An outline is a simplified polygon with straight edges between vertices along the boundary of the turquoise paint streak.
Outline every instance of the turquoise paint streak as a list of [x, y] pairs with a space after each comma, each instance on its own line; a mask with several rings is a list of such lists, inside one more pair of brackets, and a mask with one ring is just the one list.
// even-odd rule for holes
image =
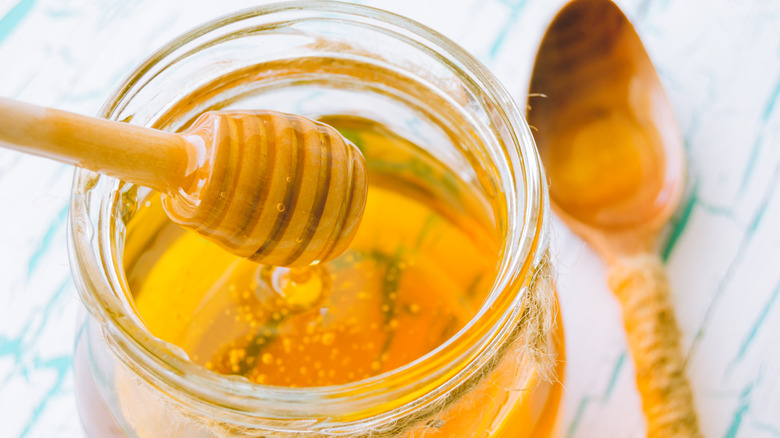
[[510, 13], [504, 25], [499, 32], [488, 53], [488, 59], [492, 61], [496, 59], [505, 42], [509, 32], [515, 24], [523, 9], [527, 2], [527, 0], [521, 0], [514, 2], [504, 0], [498, 2], [510, 8]]
[[[21, 338], [8, 338], [0, 335], [0, 357], [12, 357], [16, 363], [20, 359], [24, 349], [23, 343]], [[8, 379], [7, 379], [2, 383], [6, 383]]]
[[719, 283], [707, 307], [703, 318], [698, 326], [687, 354], [687, 358], [692, 357], [704, 336], [707, 325], [715, 308], [727, 286], [731, 283], [731, 279], [735, 271], [741, 262], [761, 223], [780, 179], [780, 163], [778, 163], [767, 185], [767, 189], [764, 193], [750, 221], [734, 256], [725, 271], [723, 278]]
[[67, 202], [49, 226], [33, 254], [30, 258], [27, 271], [27, 279], [29, 280], [38, 267], [43, 256], [50, 247], [54, 237], [56, 235], [62, 230], [67, 217], [68, 207]]
[[754, 430], [764, 432], [774, 437], [780, 438], [780, 430], [774, 426], [770, 424], [755, 421], [751, 423]]
[[777, 101], [780, 100], [780, 78], [775, 87], [774, 91], [770, 96], [766, 104], [761, 117], [761, 125], [751, 151], [751, 154], [748, 160], [738, 192], [738, 199], [743, 194], [754, 171], [760, 152], [763, 148], [763, 140], [765, 128], [769, 124], [769, 119], [774, 112]]
[[16, 374], [30, 380], [30, 370], [34, 370], [37, 376], [39, 372], [54, 371], [56, 378], [32, 412], [19, 437], [23, 438], [29, 435], [52, 399], [59, 394], [71, 394], [67, 391], [63, 391], [63, 386], [68, 380], [72, 367], [72, 355], [64, 355], [48, 358], [41, 358], [37, 356], [27, 359], [28, 355], [34, 345], [38, 344], [40, 337], [54, 310], [61, 308], [60, 303], [63, 297], [70, 291], [71, 279], [67, 277], [54, 292], [51, 299], [40, 312], [40, 317], [32, 319], [23, 327], [18, 338], [8, 338], [0, 336], [0, 357], [9, 357], [13, 358], [16, 369], [7, 375], [1, 385], [6, 385]]
[[[761, 388], [764, 375], [764, 368], [760, 367], [753, 381], [747, 384], [741, 393], [739, 397], [738, 405], [733, 414], [732, 419], [724, 436], [726, 438], [734, 438], [738, 436], [740, 429], [743, 424], [746, 415], [750, 409], [752, 400], [751, 398], [753, 389], [757, 387]], [[753, 436], [748, 434], [747, 436]]]
[[744, 389], [740, 397], [740, 402], [738, 407], [734, 414], [733, 418], [725, 435], [725, 438], [735, 438], [742, 424], [743, 419], [750, 406], [750, 395], [753, 388], [753, 383]]
[[[698, 181], [693, 186], [691, 193], [680, 208], [678, 208], [677, 212], [670, 222], [671, 230], [670, 234], [662, 250], [661, 254], [663, 261], [668, 261], [674, 248], [690, 220], [694, 207], [698, 207], [702, 210], [712, 215], [727, 217], [734, 220], [734, 212], [729, 208], [712, 205], [702, 201], [697, 195], [698, 189]], [[762, 212], [758, 217], [763, 216]]]
[[0, 20], [0, 43], [11, 34], [26, 17], [30, 12], [34, 6], [35, 0], [22, 0], [13, 7], [7, 15]]
[[733, 370], [734, 367], [742, 360], [752, 344], [756, 336], [774, 305], [780, 293], [780, 282], [778, 282], [772, 294], [766, 303], [762, 307], [762, 311], [754, 323], [741, 344], [736, 356], [734, 358], [727, 366], [724, 375], [724, 379], [728, 377]]
[[45, 410], [49, 403], [55, 396], [65, 392], [62, 390], [72, 368], [72, 356], [66, 355], [46, 359], [34, 358], [33, 366], [37, 372], [53, 370], [57, 376], [56, 380], [45, 394], [42, 400], [34, 409], [24, 428], [18, 438], [23, 438], [29, 435], [38, 421], [41, 415]]
[[[39, 313], [41, 317], [30, 319], [21, 330], [18, 338], [8, 338], [0, 335], [0, 357], [12, 357], [18, 369], [22, 363], [24, 354], [30, 351], [32, 347], [37, 344], [42, 333], [53, 311], [58, 308], [61, 300], [72, 283], [69, 276], [59, 285], [46, 305]], [[18, 374], [28, 378], [28, 368], [22, 367], [18, 370]], [[6, 376], [1, 386], [8, 382], [13, 377], [14, 373], [13, 371]]]
[[603, 394], [600, 397], [588, 396], [583, 397], [578, 406], [575, 416], [570, 425], [567, 432], [567, 437], [573, 437], [576, 432], [587, 409], [592, 402], [596, 402], [602, 404], [609, 400], [616, 385], [618, 378], [627, 358], [627, 354], [623, 352], [616, 362], [612, 374]]
[[696, 195], [698, 184], [694, 184], [691, 195], [680, 210], [678, 216], [672, 220], [672, 229], [669, 237], [662, 251], [662, 260], [667, 261], [670, 256], [673, 249], [683, 232], [689, 221], [693, 209], [697, 202], [697, 198]]
[[762, 118], [765, 121], [769, 119], [774, 110], [776, 104], [779, 99], [780, 101], [780, 80], [778, 80], [774, 92], [770, 98], [765, 108]]

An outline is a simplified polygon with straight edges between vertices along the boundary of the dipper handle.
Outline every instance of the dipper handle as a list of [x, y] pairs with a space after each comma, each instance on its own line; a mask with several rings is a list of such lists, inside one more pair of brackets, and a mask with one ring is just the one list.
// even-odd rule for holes
[[34, 105], [6, 98], [0, 97], [0, 146], [48, 158], [101, 173], [167, 193], [185, 184], [190, 145], [179, 135], [133, 125], [80, 115], [68, 112]]

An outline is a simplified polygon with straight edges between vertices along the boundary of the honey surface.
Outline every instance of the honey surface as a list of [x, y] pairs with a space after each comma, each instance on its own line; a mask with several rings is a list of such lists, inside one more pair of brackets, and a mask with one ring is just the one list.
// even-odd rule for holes
[[241, 375], [255, 382], [283, 386], [317, 386], [341, 384], [373, 376], [407, 364], [436, 348], [462, 328], [479, 309], [491, 285], [498, 254], [496, 235], [466, 185], [440, 163], [409, 141], [368, 120], [348, 116], [324, 119], [361, 148], [369, 168], [369, 191], [365, 213], [357, 235], [345, 253], [331, 262], [309, 268], [286, 269], [259, 265], [231, 254], [167, 220], [157, 197], [149, 198], [128, 225], [124, 264], [128, 282], [139, 315], [154, 335], [183, 349], [192, 361], [220, 373]]

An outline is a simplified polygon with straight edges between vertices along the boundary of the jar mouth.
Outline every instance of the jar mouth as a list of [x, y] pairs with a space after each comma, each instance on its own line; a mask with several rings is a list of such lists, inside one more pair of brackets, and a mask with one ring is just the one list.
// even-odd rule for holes
[[[75, 280], [86, 307], [100, 321], [117, 356], [154, 384], [175, 389], [182, 400], [216, 405], [237, 413], [285, 420], [326, 419], [340, 417], [339, 424], [348, 424], [351, 419], [377, 418], [395, 415], [411, 406], [431, 402], [442, 394], [435, 389], [457, 384], [474, 374], [508, 336], [522, 311], [526, 288], [546, 249], [547, 199], [542, 169], [529, 128], [509, 94], [480, 62], [444, 36], [409, 19], [374, 8], [330, 1], [280, 3], [244, 10], [202, 25], [179, 37], [152, 55], [123, 81], [99, 112], [101, 117], [117, 119], [129, 101], [125, 98], [144, 86], [168, 66], [195, 50], [201, 37], [254, 18], [291, 14], [303, 19], [314, 14], [323, 14], [339, 20], [351, 20], [420, 47], [439, 59], [478, 92], [490, 118], [487, 122], [502, 139], [504, 147], [488, 150], [488, 158], [497, 164], [499, 174], [495, 192], [503, 204], [504, 214], [499, 219], [503, 238], [496, 275], [487, 298], [476, 314], [458, 333], [429, 353], [401, 367], [373, 377], [337, 386], [294, 388], [259, 385], [239, 378], [217, 374], [191, 362], [150, 333], [128, 305], [121, 287], [124, 281], [118, 269], [121, 252], [110, 236], [116, 232], [111, 206], [116, 200], [119, 181], [84, 170], [78, 170], [75, 175], [70, 210], [70, 258]], [[114, 187], [112, 196], [92, 197], [92, 190], [98, 183]]]

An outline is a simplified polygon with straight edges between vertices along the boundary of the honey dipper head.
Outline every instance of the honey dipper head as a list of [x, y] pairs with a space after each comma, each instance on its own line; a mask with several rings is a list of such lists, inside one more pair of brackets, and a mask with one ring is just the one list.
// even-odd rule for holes
[[302, 266], [334, 258], [344, 251], [356, 233], [365, 205], [367, 193], [366, 164], [359, 150], [332, 127], [298, 116], [270, 111], [222, 111], [203, 114], [183, 136], [200, 153], [192, 161], [200, 163], [180, 193], [165, 195], [164, 206], [172, 220], [195, 231], [233, 253], [264, 264], [283, 266]]

